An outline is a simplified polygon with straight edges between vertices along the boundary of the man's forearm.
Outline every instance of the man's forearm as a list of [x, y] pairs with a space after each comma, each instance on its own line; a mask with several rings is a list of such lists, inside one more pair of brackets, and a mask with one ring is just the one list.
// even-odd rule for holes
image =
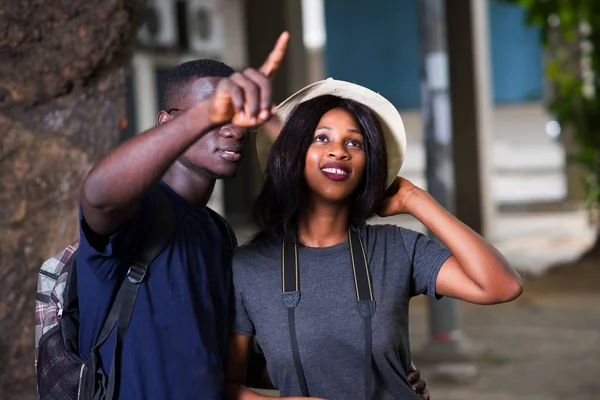
[[206, 110], [206, 103], [202, 103], [180, 116], [166, 123], [157, 126], [135, 137], [118, 147], [97, 164], [88, 175], [82, 187], [82, 203], [84, 212], [92, 210], [108, 214], [115, 213], [122, 209], [126, 209], [139, 200], [144, 193], [163, 176], [169, 167], [194, 143], [205, 133], [211, 129]]

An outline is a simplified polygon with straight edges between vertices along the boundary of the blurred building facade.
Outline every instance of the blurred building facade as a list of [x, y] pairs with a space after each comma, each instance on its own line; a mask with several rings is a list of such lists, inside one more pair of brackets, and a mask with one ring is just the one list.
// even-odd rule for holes
[[[409, 144], [414, 150], [407, 155], [406, 174], [422, 185], [423, 150], [419, 148], [421, 131], [420, 118], [420, 49], [418, 0], [372, 0], [367, 3], [355, 0], [148, 0], [149, 9], [147, 22], [139, 31], [139, 44], [133, 59], [129, 88], [127, 137], [154, 126], [159, 109], [163, 83], [169, 70], [176, 65], [187, 60], [199, 58], [217, 58], [239, 70], [249, 65], [256, 66], [263, 59], [280, 31], [289, 29], [293, 38], [284, 68], [276, 78], [276, 100], [281, 100], [307, 83], [329, 76], [362, 84], [384, 95], [401, 110], [407, 129]], [[515, 154], [509, 147], [513, 136], [519, 140], [528, 135], [534, 148], [538, 139], [549, 149], [546, 155], [549, 165], [562, 169], [563, 158], [560, 147], [548, 143], [544, 129], [549, 118], [543, 110], [545, 91], [543, 52], [536, 29], [526, 26], [523, 9], [497, 1], [479, 0], [487, 2], [492, 95], [495, 108], [494, 123], [496, 134], [507, 149], [492, 152], [502, 165], [516, 165], [505, 158]], [[260, 184], [261, 177], [251, 147], [239, 175], [234, 180], [219, 183], [210, 205], [227, 216], [235, 224], [245, 224], [251, 221], [250, 206]], [[544, 200], [549, 197], [558, 201], [564, 197], [564, 183], [559, 176], [550, 192], [546, 184], [539, 194], [519, 197], [519, 188], [513, 188], [516, 195], [511, 198], [497, 197], [499, 202], [516, 202]], [[505, 193], [506, 184], [494, 190]]]
[[[401, 109], [420, 108], [420, 45], [418, 0], [371, 0], [368, 7], [361, 6], [364, 2], [357, 0], [328, 0], [324, 2], [327, 39], [325, 58], [328, 73], [342, 79], [350, 79], [378, 91]], [[489, 1], [488, 22], [493, 88], [493, 99], [496, 104], [506, 104], [539, 101], [543, 98], [543, 55], [537, 30], [524, 25], [524, 10], [519, 7], [495, 1]]]

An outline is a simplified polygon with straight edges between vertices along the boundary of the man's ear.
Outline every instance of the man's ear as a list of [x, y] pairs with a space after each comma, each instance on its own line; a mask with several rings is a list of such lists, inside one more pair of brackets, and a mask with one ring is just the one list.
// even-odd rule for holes
[[158, 115], [157, 118], [157, 124], [159, 125], [167, 122], [173, 118], [165, 111], [163, 111], [161, 110]]

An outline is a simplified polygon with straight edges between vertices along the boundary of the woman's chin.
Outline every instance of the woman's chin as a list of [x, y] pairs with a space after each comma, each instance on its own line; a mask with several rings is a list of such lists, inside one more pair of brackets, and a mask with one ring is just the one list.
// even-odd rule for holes
[[336, 206], [343, 207], [348, 205], [350, 201], [350, 194], [346, 193], [330, 192], [323, 193], [313, 193], [313, 204], [320, 204], [328, 206]]

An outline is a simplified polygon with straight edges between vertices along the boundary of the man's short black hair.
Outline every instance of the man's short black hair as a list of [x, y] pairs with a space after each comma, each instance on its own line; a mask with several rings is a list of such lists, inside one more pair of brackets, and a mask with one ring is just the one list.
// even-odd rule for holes
[[173, 104], [182, 91], [182, 86], [194, 79], [205, 77], [228, 77], [234, 73], [233, 69], [225, 63], [216, 60], [206, 59], [201, 59], [186, 62], [176, 67], [170, 72], [165, 85], [163, 97], [161, 101], [162, 110], [168, 110]]

